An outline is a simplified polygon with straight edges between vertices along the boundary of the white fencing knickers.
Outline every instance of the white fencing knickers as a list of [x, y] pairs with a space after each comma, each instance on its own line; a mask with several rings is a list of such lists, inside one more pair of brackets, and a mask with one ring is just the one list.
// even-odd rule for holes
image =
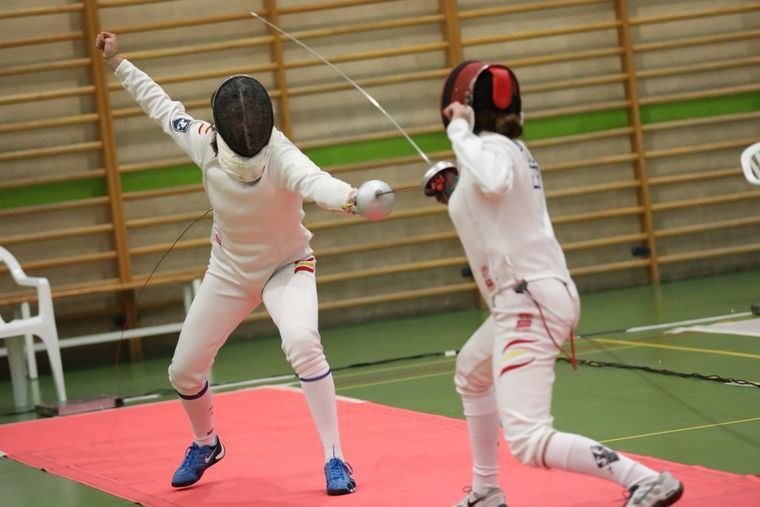
[[195, 396], [206, 389], [208, 374], [219, 349], [242, 321], [263, 301], [268, 311], [281, 334], [283, 351], [299, 378], [309, 378], [326, 373], [329, 369], [320, 340], [318, 329], [318, 304], [313, 256], [279, 268], [264, 286], [261, 296], [246, 290], [243, 286], [221, 278], [211, 273], [205, 275], [198, 293], [191, 306], [180, 335], [169, 370], [171, 384], [183, 398]]
[[[497, 410], [511, 453], [524, 463], [544, 467], [543, 454], [545, 444], [554, 431], [551, 410], [552, 387], [555, 379], [554, 364], [559, 351], [548, 335], [535, 304], [527, 294], [520, 294], [509, 288], [495, 295], [492, 314], [465, 344], [457, 358], [455, 381], [457, 391], [463, 398], [466, 415], [469, 410], [472, 415], [484, 414]], [[579, 298], [574, 285], [553, 278], [533, 281], [528, 284], [528, 290], [542, 306], [546, 324], [558, 345], [562, 345], [578, 321], [580, 310]]]

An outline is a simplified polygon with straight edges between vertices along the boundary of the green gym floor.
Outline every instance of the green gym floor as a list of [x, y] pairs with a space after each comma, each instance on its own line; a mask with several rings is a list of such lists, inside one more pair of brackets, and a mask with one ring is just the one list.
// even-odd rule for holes
[[[599, 368], [581, 365], [575, 372], [568, 363], [559, 362], [554, 395], [555, 426], [565, 431], [581, 433], [620, 450], [742, 474], [760, 474], [760, 388], [606, 367]], [[578, 358], [632, 364], [687, 373], [697, 372], [760, 383], [760, 337], [696, 333], [664, 334], [660, 331], [630, 333], [610, 331], [637, 326], [749, 311], [751, 303], [760, 303], [760, 270], [667, 284], [583, 294], [583, 317], [577, 334], [594, 336], [578, 342]], [[452, 385], [453, 358], [440, 355], [344, 369], [347, 365], [458, 349], [486, 315], [475, 309], [428, 316], [323, 330], [323, 342], [335, 374], [338, 394], [395, 406], [461, 418], [460, 403]], [[107, 506], [130, 503], [93, 489], [5, 459], [0, 459], [0, 506]], [[117, 373], [112, 366], [65, 371], [69, 399], [84, 399], [106, 393], [133, 396], [151, 392], [167, 392], [167, 358], [120, 365]], [[218, 384], [291, 373], [275, 338], [232, 342], [221, 350], [213, 370], [213, 383]], [[0, 382], [0, 412], [11, 413], [13, 404], [9, 379]], [[54, 400], [52, 380], [47, 376], [38, 381], [43, 400]], [[0, 415], [1, 424], [32, 418], [34, 414]]]

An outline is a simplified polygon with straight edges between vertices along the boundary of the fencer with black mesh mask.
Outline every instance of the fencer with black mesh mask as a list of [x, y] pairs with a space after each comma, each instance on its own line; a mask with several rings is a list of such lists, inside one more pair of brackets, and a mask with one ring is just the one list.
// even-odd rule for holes
[[[213, 125], [190, 115], [181, 103], [173, 100], [149, 76], [119, 54], [115, 35], [101, 32], [96, 43], [123, 86], [143, 109], [201, 169], [203, 184], [214, 211], [209, 264], [199, 290], [189, 310], [169, 368], [169, 379], [179, 396], [191, 424], [194, 438], [172, 480], [173, 487], [185, 487], [198, 481], [205, 470], [223, 458], [226, 452], [213, 426], [213, 399], [207, 377], [218, 350], [246, 316], [263, 303], [279, 330], [285, 355], [299, 378], [324, 451], [327, 494], [336, 495], [354, 492], [356, 485], [349, 466], [344, 462], [338, 427], [335, 389], [330, 367], [324, 354], [317, 325], [316, 261], [310, 243], [312, 235], [303, 225], [303, 199], [310, 199], [323, 208], [343, 213], [356, 212], [354, 187], [321, 170], [274, 126], [273, 108], [267, 90], [252, 76], [233, 76], [223, 81], [212, 96]], [[262, 459], [261, 466], [273, 457], [251, 456], [251, 461]]]

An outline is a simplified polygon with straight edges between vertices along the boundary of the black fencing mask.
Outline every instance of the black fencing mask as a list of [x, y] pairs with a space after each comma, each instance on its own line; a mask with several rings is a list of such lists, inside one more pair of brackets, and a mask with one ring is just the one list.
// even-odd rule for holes
[[274, 117], [272, 104], [266, 89], [258, 80], [246, 75], [236, 75], [228, 78], [222, 82], [212, 96], [212, 114], [216, 130], [229, 148], [237, 154], [244, 157], [253, 157], [263, 149], [268, 143], [272, 134], [274, 123]]

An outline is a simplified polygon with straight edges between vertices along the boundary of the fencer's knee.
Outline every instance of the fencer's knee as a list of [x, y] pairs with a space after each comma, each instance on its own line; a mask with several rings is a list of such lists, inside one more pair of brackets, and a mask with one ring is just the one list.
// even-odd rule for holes
[[537, 425], [523, 431], [516, 432], [507, 425], [504, 429], [504, 435], [511, 453], [517, 460], [524, 464], [539, 467], [546, 467], [543, 459], [544, 451], [549, 439], [554, 432], [553, 427], [542, 425]]
[[456, 391], [463, 397], [476, 397], [485, 396], [492, 390], [493, 384], [490, 361], [489, 360], [479, 368], [477, 364], [478, 359], [474, 356], [470, 355], [465, 347], [457, 356], [456, 361], [454, 380]]
[[196, 394], [206, 387], [207, 377], [205, 372], [196, 372], [189, 368], [182, 366], [173, 360], [168, 369], [169, 380], [173, 388], [179, 393], [183, 395], [192, 395]]
[[301, 378], [310, 378], [324, 373], [329, 369], [320, 340], [319, 333], [314, 329], [300, 326], [280, 327], [280, 332], [283, 343], [283, 349], [288, 360], [296, 374]]

